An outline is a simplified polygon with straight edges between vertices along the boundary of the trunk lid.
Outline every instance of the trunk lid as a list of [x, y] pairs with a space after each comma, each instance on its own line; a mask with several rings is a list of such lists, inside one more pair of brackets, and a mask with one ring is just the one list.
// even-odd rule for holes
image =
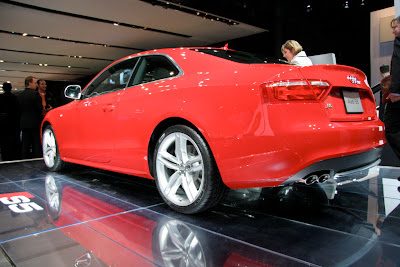
[[340, 65], [314, 65], [314, 66], [299, 68], [299, 70], [306, 80], [315, 80], [319, 79], [328, 82], [331, 86], [328, 93], [321, 99], [321, 103], [331, 121], [364, 121], [373, 120], [377, 118], [376, 106], [374, 98], [366, 77], [362, 71], [352, 67]]

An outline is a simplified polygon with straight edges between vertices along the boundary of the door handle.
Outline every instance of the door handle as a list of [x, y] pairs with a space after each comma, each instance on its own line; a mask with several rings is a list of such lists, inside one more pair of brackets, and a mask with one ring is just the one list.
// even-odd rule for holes
[[106, 112], [110, 112], [114, 110], [115, 106], [111, 104], [106, 104], [108, 105], [103, 106], [103, 111]]

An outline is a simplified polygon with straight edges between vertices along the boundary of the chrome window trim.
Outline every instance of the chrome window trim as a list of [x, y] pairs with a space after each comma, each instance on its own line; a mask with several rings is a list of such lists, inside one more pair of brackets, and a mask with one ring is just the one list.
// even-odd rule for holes
[[[170, 55], [163, 53], [148, 53], [150, 54], [131, 56], [123, 60], [115, 62], [96, 75], [94, 79], [82, 90], [82, 98], [80, 99], [87, 99], [99, 96], [117, 91], [124, 90], [131, 87], [140, 86], [144, 84], [149, 84], [155, 82], [162, 81], [168, 79], [172, 79], [183, 76], [184, 75], [184, 71], [182, 69]], [[119, 64], [125, 61], [134, 59], [138, 57], [138, 60], [132, 70], [133, 70], [126, 86], [123, 88], [106, 92], [99, 94], [91, 96], [87, 96], [85, 93], [86, 89], [99, 77], [110, 68], [112, 68], [114, 65]], [[177, 75], [170, 77], [157, 80], [145, 83], [141, 83], [131, 86], [133, 85], [127, 86], [131, 83], [132, 76], [137, 68], [139, 63], [141, 62], [141, 58], [148, 57], [150, 56], [162, 56], [166, 58], [178, 71]]]
[[[144, 84], [148, 84], [152, 83], [169, 79], [172, 79], [183, 76], [184, 75], [184, 71], [182, 69], [170, 55], [163, 53], [150, 53], [145, 55], [141, 55], [135, 56], [142, 58], [152, 56], [163, 56], [167, 58], [173, 65], [173, 66], [177, 68], [178, 72], [178, 74], [174, 76], [166, 78], [159, 79], [157, 80], [144, 83], [141, 83], [127, 87], [124, 90], [131, 87], [140, 86]], [[135, 65], [135, 67], [134, 72], [136, 69], [137, 65]], [[140, 60], [140, 58], [138, 62], [139, 64]], [[130, 83], [130, 80], [129, 81]]]

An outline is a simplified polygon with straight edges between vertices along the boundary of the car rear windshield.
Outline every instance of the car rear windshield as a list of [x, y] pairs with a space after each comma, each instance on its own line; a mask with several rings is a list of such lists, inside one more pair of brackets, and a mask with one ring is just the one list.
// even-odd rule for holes
[[192, 49], [192, 50], [219, 57], [225, 59], [240, 63], [251, 64], [263, 64], [267, 63], [274, 64], [287, 64], [286, 62], [278, 59], [267, 57], [261, 56], [254, 54], [246, 52], [237, 51], [220, 49]]

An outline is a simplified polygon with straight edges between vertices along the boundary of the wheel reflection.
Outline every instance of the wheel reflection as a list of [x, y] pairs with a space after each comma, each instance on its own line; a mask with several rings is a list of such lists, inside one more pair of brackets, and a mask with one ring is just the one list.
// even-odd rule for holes
[[206, 266], [205, 261], [204, 252], [197, 236], [187, 225], [177, 220], [171, 220], [162, 225], [159, 232], [159, 241], [161, 256], [165, 266]]

